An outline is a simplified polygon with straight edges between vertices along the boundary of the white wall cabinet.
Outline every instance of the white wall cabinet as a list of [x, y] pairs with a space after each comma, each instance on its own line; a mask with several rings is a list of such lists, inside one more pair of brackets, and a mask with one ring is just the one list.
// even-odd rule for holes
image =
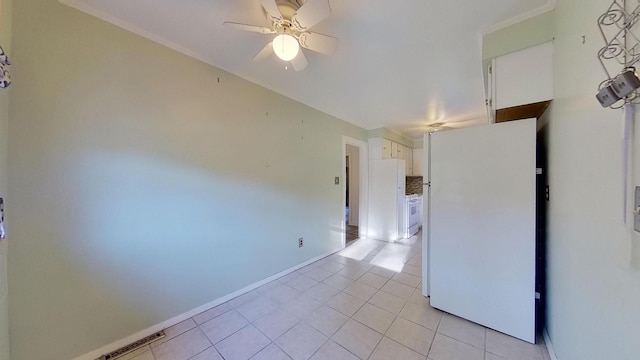
[[[408, 159], [409, 157], [408, 153], [412, 152], [412, 149], [388, 139], [384, 138], [371, 138], [368, 140], [369, 146], [369, 160], [389, 159], [393, 158], [404, 159]], [[414, 168], [412, 162], [408, 160], [409, 164], [406, 168], [408, 175], [409, 173], [408, 169]]]
[[491, 97], [495, 110], [553, 100], [553, 44], [551, 42], [532, 47], [496, 58], [492, 66], [492, 92]]
[[424, 156], [423, 153], [424, 149], [422, 148], [418, 148], [420, 149], [413, 149], [412, 152], [412, 160], [413, 164], [412, 169], [412, 175], [417, 176], [422, 176], [424, 175], [423, 168], [423, 164], [422, 166]]
[[413, 169], [414, 168], [413, 161], [413, 149], [405, 147], [404, 152], [405, 168], [405, 172], [407, 176], [411, 175], [415, 175]]
[[401, 145], [402, 144], [397, 144], [397, 148], [396, 155], [395, 157], [401, 159], [405, 159], [405, 146]]
[[383, 138], [382, 141], [382, 158], [385, 159], [392, 158], [394, 153], [394, 149], [393, 144], [396, 144], [391, 141]]

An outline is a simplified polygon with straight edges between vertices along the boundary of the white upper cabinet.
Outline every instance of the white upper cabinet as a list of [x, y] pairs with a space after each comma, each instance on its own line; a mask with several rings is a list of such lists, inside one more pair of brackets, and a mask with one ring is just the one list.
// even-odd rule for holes
[[414, 177], [415, 176], [423, 176], [423, 164], [422, 166], [423, 160], [423, 148], [418, 148], [420, 149], [413, 149], [412, 152], [413, 168], [412, 168]]
[[413, 152], [411, 148], [405, 148], [404, 150], [405, 168], [405, 172], [407, 176], [412, 175], [414, 175], [413, 170]]
[[549, 42], [496, 58], [493, 71], [493, 99], [495, 103], [495, 109], [500, 109], [552, 100], [553, 96], [553, 44]]
[[396, 144], [391, 141], [387, 139], [382, 139], [382, 158], [385, 159], [392, 158], [395, 153], [393, 150], [394, 149], [393, 144]]
[[405, 159], [405, 148], [403, 145], [399, 144], [397, 144], [396, 155], [395, 157], [401, 159]]
[[368, 140], [369, 146], [369, 159], [374, 160], [395, 158], [404, 159], [408, 159], [405, 173], [410, 174], [410, 169], [413, 169], [412, 158], [412, 149], [388, 139], [379, 137], [377, 138], [371, 138]]

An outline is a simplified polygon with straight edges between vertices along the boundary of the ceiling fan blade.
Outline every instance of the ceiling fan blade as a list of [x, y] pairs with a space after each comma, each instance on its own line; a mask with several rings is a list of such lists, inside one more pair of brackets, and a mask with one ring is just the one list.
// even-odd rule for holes
[[297, 72], [303, 70], [307, 67], [308, 63], [303, 51], [301, 50], [300, 50], [297, 56], [292, 60], [291, 59], [291, 64], [295, 71]]
[[333, 37], [317, 33], [311, 33], [307, 32], [301, 34], [299, 38], [300, 45], [305, 48], [324, 54], [329, 55], [333, 54], [336, 50], [338, 46], [338, 39]]
[[302, 31], [304, 31], [316, 25], [326, 18], [330, 16], [331, 10], [329, 0], [308, 0], [305, 4], [301, 6], [293, 16], [291, 22]]
[[274, 53], [273, 48], [272, 42], [269, 42], [263, 49], [254, 56], [253, 61], [260, 61], [270, 56]]
[[223, 25], [227, 27], [239, 30], [247, 31], [251, 32], [255, 32], [263, 34], [272, 34], [276, 32], [270, 28], [264, 27], [251, 25], [239, 23], [231, 22], [224, 22]]
[[270, 17], [274, 19], [282, 20], [282, 16], [276, 2], [276, 0], [262, 0], [262, 5], [265, 10]]

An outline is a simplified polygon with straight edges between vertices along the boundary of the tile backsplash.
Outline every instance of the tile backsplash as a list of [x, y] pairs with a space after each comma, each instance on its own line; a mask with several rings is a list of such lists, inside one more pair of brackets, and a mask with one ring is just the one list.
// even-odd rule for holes
[[406, 179], [406, 193], [407, 195], [414, 194], [423, 194], [423, 176], [407, 176]]

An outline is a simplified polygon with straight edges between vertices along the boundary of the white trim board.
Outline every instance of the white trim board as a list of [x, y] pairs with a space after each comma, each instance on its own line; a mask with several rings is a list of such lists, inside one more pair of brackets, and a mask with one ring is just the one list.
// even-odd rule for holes
[[543, 330], [543, 335], [546, 349], [547, 349], [549, 356], [551, 360], [558, 360], [558, 359], [553, 348], [549, 335], [546, 328], [544, 329]]
[[337, 249], [313, 258], [307, 261], [285, 270], [272, 276], [247, 286], [232, 293], [217, 299], [179, 315], [143, 330], [99, 348], [90, 352], [72, 359], [73, 360], [94, 360], [105, 354], [113, 351], [154, 333], [172, 326], [212, 308], [253, 290], [265, 284], [282, 277], [310, 264], [315, 262], [344, 249], [344, 247]]

